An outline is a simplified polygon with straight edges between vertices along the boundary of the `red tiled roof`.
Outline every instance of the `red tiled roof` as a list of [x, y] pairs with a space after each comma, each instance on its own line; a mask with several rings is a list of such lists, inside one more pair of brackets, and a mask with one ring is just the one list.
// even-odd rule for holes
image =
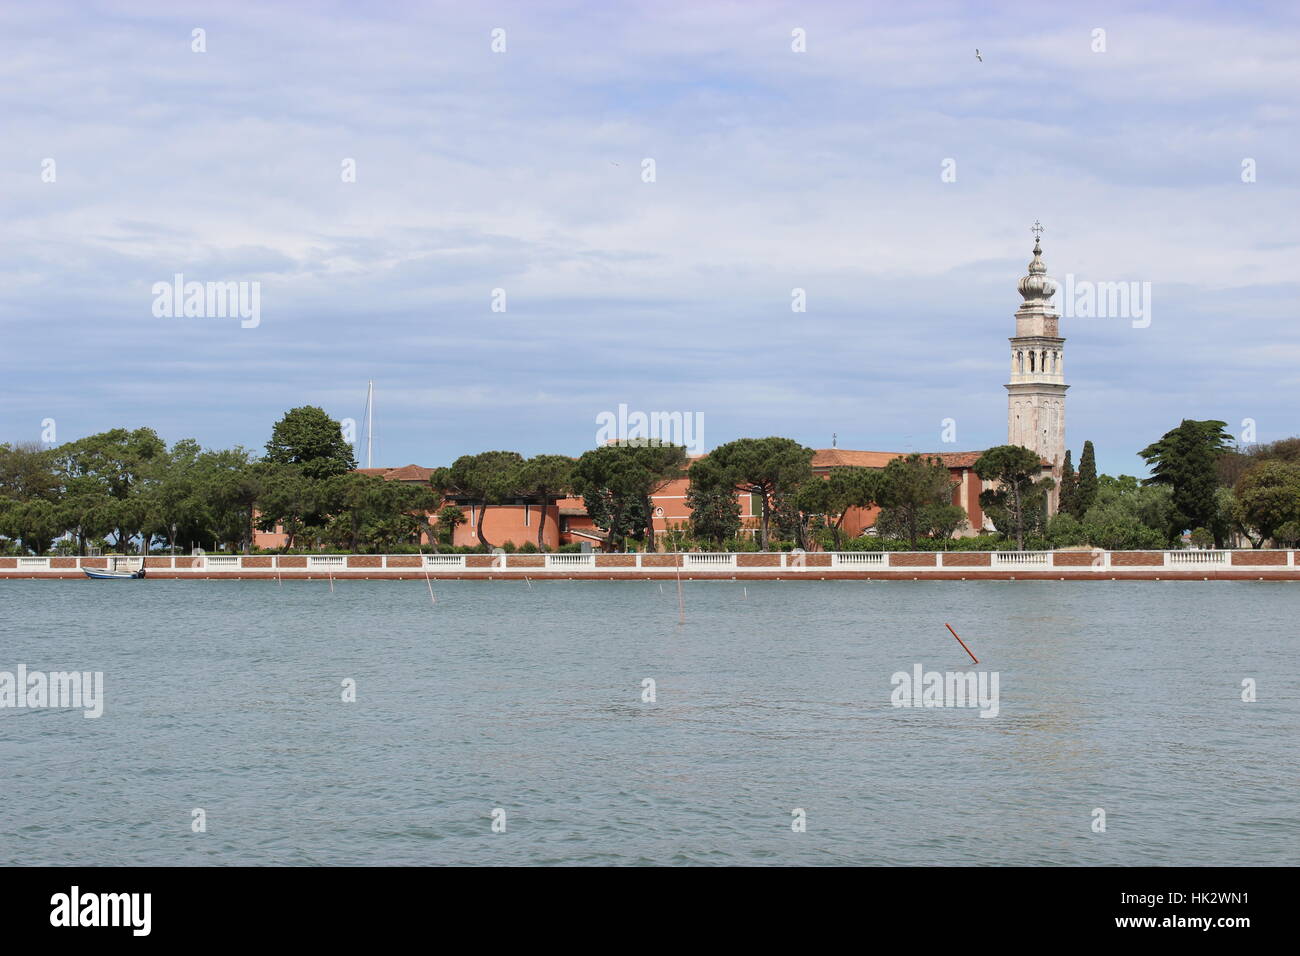
[[891, 452], [861, 451], [837, 448], [815, 450], [811, 463], [814, 468], [833, 467], [856, 467], [883, 468], [890, 461], [901, 456], [902, 453]]
[[434, 469], [411, 464], [391, 470], [384, 476], [387, 480], [410, 481], [428, 481]]
[[[910, 453], [895, 452], [861, 451], [837, 448], [815, 450], [811, 465], [815, 468], [851, 467], [883, 468], [893, 459], [903, 457]], [[924, 458], [937, 458], [948, 468], [971, 468], [983, 453], [982, 451], [921, 453]], [[1043, 459], [1043, 467], [1050, 467], [1051, 463]]]
[[357, 468], [354, 472], [366, 475], [381, 477], [387, 480], [427, 482], [433, 472], [432, 468], [410, 464], [396, 468]]

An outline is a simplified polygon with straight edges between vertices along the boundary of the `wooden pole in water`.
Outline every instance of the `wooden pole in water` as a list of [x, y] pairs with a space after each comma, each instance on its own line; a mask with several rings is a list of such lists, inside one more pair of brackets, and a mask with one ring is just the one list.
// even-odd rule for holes
[[436, 606], [436, 598], [433, 591], [429, 574], [428, 569], [423, 560], [422, 546], [418, 548], [421, 558], [421, 565], [423, 569], [430, 598], [431, 598], [431, 605]]
[[953, 629], [950, 624], [945, 622], [945, 625], [952, 634], [966, 651], [971, 658], [973, 662], [978, 663], [979, 661]]
[[677, 590], [679, 601], [679, 624], [684, 624], [684, 608], [682, 584], [680, 572], [682, 559], [680, 552], [677, 556], [677, 563], [675, 567], [676, 572]]

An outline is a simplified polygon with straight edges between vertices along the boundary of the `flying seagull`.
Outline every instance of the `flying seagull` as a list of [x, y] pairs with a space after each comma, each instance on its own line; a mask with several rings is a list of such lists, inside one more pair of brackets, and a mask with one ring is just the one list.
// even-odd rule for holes
[[978, 48], [976, 48], [975, 53], [976, 57], [978, 61], [982, 62], [982, 57]]

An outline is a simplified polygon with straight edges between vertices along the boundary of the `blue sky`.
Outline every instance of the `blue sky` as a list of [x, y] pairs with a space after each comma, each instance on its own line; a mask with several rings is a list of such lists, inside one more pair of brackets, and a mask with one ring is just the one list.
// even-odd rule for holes
[[[1151, 325], [1138, 329], [1126, 318], [1065, 318], [1068, 445], [1093, 439], [1104, 471], [1143, 473], [1135, 452], [1186, 417], [1254, 420], [1260, 442], [1300, 433], [1300, 174], [1300, 37], [1296, 9], [1283, 4], [1091, 5], [1004, 4], [974, 13], [958, 4], [703, 3], [369, 4], [44, 4], [0, 8], [0, 354], [4, 370], [0, 441], [35, 441], [50, 418], [61, 442], [116, 426], [152, 425], [167, 439], [260, 449], [283, 411], [305, 403], [360, 419], [367, 379], [376, 381], [376, 464], [446, 464], [460, 454], [496, 448], [576, 454], [595, 444], [597, 414], [619, 408], [703, 413], [705, 444], [778, 433], [811, 445], [883, 450], [970, 450], [1005, 442], [1007, 347], [1037, 218], [1052, 276], [1152, 283]], [[152, 285], [179, 273], [188, 280], [260, 282], [262, 320], [154, 317]], [[808, 312], [791, 313], [791, 289], [806, 289]], [[957, 443], [940, 442], [943, 419], [956, 420]], [[507, 312], [490, 311], [495, 288], [506, 289]], [[206, 53], [191, 51], [194, 28], [206, 30]], [[506, 52], [490, 50], [493, 29], [505, 29]], [[791, 51], [794, 29], [806, 30], [806, 53]], [[1242, 160], [1255, 160], [1256, 182], [1242, 182]], [[341, 181], [345, 158], [356, 160], [356, 182]], [[655, 160], [655, 182], [641, 181], [644, 158]], [[941, 180], [944, 160], [956, 160], [956, 181]]]

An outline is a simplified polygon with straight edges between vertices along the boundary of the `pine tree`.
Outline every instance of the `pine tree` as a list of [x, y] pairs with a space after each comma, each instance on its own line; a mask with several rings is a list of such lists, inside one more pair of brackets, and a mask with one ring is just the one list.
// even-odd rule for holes
[[1098, 487], [1094, 448], [1091, 441], [1086, 441], [1081, 455], [1076, 486], [1073, 495], [1075, 506], [1075, 516], [1082, 519], [1096, 499]]
[[1219, 458], [1229, 446], [1232, 437], [1225, 432], [1225, 422], [1214, 420], [1201, 421], [1183, 420], [1179, 426], [1139, 453], [1152, 469], [1152, 475], [1143, 483], [1169, 486], [1182, 529], [1204, 527], [1215, 532], [1216, 544], [1222, 546], [1223, 532], [1214, 528], [1220, 509], [1217, 495]]

